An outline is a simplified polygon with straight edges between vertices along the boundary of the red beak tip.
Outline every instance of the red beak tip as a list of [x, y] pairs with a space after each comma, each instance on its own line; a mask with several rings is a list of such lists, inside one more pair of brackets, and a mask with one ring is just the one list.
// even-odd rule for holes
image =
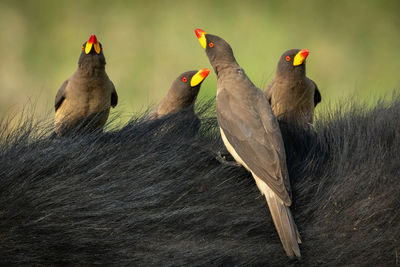
[[88, 42], [88, 43], [92, 43], [93, 44], [97, 43], [97, 38], [95, 34], [92, 34]]
[[199, 71], [199, 75], [204, 78], [206, 78], [210, 72], [211, 71], [207, 68], [204, 68]]
[[307, 49], [303, 49], [302, 51], [302, 55], [305, 57], [307, 57], [309, 54], [309, 50]]
[[195, 29], [195, 33], [198, 38], [202, 37], [200, 36], [205, 32], [203, 30], [199, 29]]

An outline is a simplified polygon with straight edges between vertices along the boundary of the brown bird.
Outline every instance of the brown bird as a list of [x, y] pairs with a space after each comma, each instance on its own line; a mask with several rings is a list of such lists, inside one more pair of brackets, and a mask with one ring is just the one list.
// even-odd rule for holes
[[188, 71], [181, 74], [175, 79], [170, 88], [165, 96], [152, 112], [151, 111], [147, 117], [147, 119], [155, 119], [168, 114], [175, 113], [181, 110], [188, 109], [188, 112], [194, 113], [194, 103], [197, 97], [201, 84], [208, 75], [210, 70], [206, 68], [196, 71]]
[[78, 67], [74, 74], [64, 82], [58, 91], [55, 100], [55, 132], [60, 136], [83, 128], [93, 130], [102, 128], [108, 119], [110, 107], [115, 107], [118, 102], [118, 97], [114, 85], [108, 76], [105, 70], [106, 61], [102, 50], [102, 44], [98, 42], [96, 36], [92, 35], [88, 41], [83, 44], [81, 54], [78, 63]]
[[321, 95], [315, 82], [306, 77], [306, 70], [305, 61], [310, 52], [306, 49], [292, 49], [285, 52], [281, 57], [278, 62], [275, 76], [273, 80], [266, 88], [264, 93], [271, 106], [274, 113], [280, 122], [293, 123], [297, 123], [301, 125], [309, 124], [313, 124], [313, 116], [315, 107], [321, 100]]
[[217, 36], [209, 34], [199, 29], [194, 30], [200, 43], [203, 47], [217, 76], [217, 100], [216, 105], [218, 121], [223, 142], [236, 161], [242, 165], [251, 172], [261, 193], [265, 196], [276, 228], [285, 251], [289, 257], [300, 257], [300, 250], [297, 243], [301, 243], [300, 236], [290, 210], [291, 200], [290, 193], [290, 185], [286, 163], [286, 158], [284, 146], [278, 122], [271, 108], [262, 91], [254, 85], [237, 62], [230, 46], [226, 41]]

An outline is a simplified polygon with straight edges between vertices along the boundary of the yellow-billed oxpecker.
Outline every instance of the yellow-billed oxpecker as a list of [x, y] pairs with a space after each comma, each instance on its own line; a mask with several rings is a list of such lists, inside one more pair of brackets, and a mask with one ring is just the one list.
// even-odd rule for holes
[[107, 121], [109, 115], [110, 107], [115, 107], [118, 102], [118, 97], [114, 85], [108, 76], [105, 70], [106, 61], [103, 52], [102, 44], [98, 42], [95, 35], [91, 35], [90, 39], [83, 44], [81, 54], [78, 63], [78, 67], [74, 74], [64, 82], [56, 94], [55, 103], [55, 132], [60, 136], [76, 130], [83, 128], [92, 130], [101, 129]]
[[174, 80], [171, 86], [167, 92], [165, 96], [155, 108], [154, 110], [150, 112], [147, 118], [150, 119], [155, 119], [165, 115], [175, 113], [181, 110], [187, 109], [194, 114], [194, 103], [197, 97], [201, 84], [208, 75], [210, 70], [206, 68], [196, 71], [188, 71], [181, 74]]
[[271, 106], [274, 113], [280, 122], [295, 123], [302, 125], [311, 124], [313, 123], [313, 116], [315, 107], [321, 100], [321, 95], [315, 82], [306, 77], [306, 68], [305, 63], [310, 51], [306, 49], [291, 49], [282, 54], [278, 62], [274, 79], [266, 88], [264, 93]]
[[301, 243], [300, 236], [290, 210], [291, 203], [290, 184], [286, 162], [285, 150], [278, 122], [271, 108], [262, 91], [254, 85], [237, 62], [230, 46], [226, 41], [215, 35], [208, 34], [199, 28], [195, 32], [200, 43], [204, 49], [217, 76], [217, 99], [216, 103], [217, 117], [223, 142], [236, 161], [245, 167], [253, 176], [259, 189], [266, 199], [277, 231], [286, 254], [290, 257], [300, 257], [300, 250], [297, 243]]

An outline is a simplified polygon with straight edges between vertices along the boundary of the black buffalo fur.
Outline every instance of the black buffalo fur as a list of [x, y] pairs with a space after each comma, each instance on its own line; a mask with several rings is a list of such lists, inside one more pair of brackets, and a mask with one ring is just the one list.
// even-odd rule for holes
[[301, 260], [290, 260], [285, 254], [271, 219], [265, 199], [260, 194], [251, 175], [243, 168], [222, 163], [216, 159], [218, 151], [225, 153], [211, 104], [200, 104], [201, 129], [197, 136], [191, 139], [192, 124], [180, 113], [149, 122], [142, 119], [146, 114], [137, 115], [123, 128], [88, 134], [74, 134], [61, 139], [51, 135], [46, 124], [26, 120], [11, 130], [5, 119], [0, 126], [0, 265], [91, 265], [96, 264], [116, 266], [181, 265], [205, 266], [260, 265], [274, 266], [289, 265], [367, 265], [395, 265], [400, 263], [400, 95], [396, 94], [390, 102], [380, 102], [371, 108], [351, 103], [343, 104], [321, 111], [313, 129], [302, 129], [292, 125], [281, 125], [285, 143], [292, 188], [293, 204], [291, 209], [302, 237]]

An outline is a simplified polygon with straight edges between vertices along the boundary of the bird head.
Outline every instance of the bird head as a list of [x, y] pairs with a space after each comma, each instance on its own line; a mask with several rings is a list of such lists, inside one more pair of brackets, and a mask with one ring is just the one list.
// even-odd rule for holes
[[94, 34], [90, 36], [89, 40], [82, 45], [82, 52], [78, 62], [79, 66], [100, 67], [105, 65], [105, 59], [103, 53], [103, 49], [102, 45], [97, 39], [96, 34], [95, 36]]
[[174, 82], [173, 87], [180, 88], [184, 91], [188, 91], [193, 89], [194, 88], [199, 88], [201, 84], [208, 75], [210, 71], [209, 69], [205, 68], [197, 71], [196, 70], [190, 71], [185, 72], [178, 76], [176, 80]]
[[175, 92], [174, 94], [181, 100], [179, 101], [185, 103], [188, 105], [192, 104], [196, 97], [199, 91], [201, 84], [209, 74], [210, 70], [206, 68], [203, 69], [185, 72], [179, 75], [173, 83], [171, 89]]
[[217, 65], [223, 62], [227, 63], [236, 62], [232, 49], [228, 43], [223, 39], [216, 35], [208, 34], [204, 31], [200, 29], [195, 29], [195, 33], [201, 45], [205, 50], [211, 64], [215, 69]]
[[98, 42], [97, 39], [96, 35], [93, 34], [89, 39], [89, 40], [82, 45], [82, 52], [83, 50], [85, 54], [89, 54], [91, 53], [96, 54], [100, 54], [102, 51], [102, 47], [101, 43]]
[[300, 73], [298, 74], [304, 73], [305, 75], [305, 61], [309, 54], [309, 50], [307, 49], [291, 49], [282, 54], [282, 55], [278, 63], [277, 72], [280, 73]]

